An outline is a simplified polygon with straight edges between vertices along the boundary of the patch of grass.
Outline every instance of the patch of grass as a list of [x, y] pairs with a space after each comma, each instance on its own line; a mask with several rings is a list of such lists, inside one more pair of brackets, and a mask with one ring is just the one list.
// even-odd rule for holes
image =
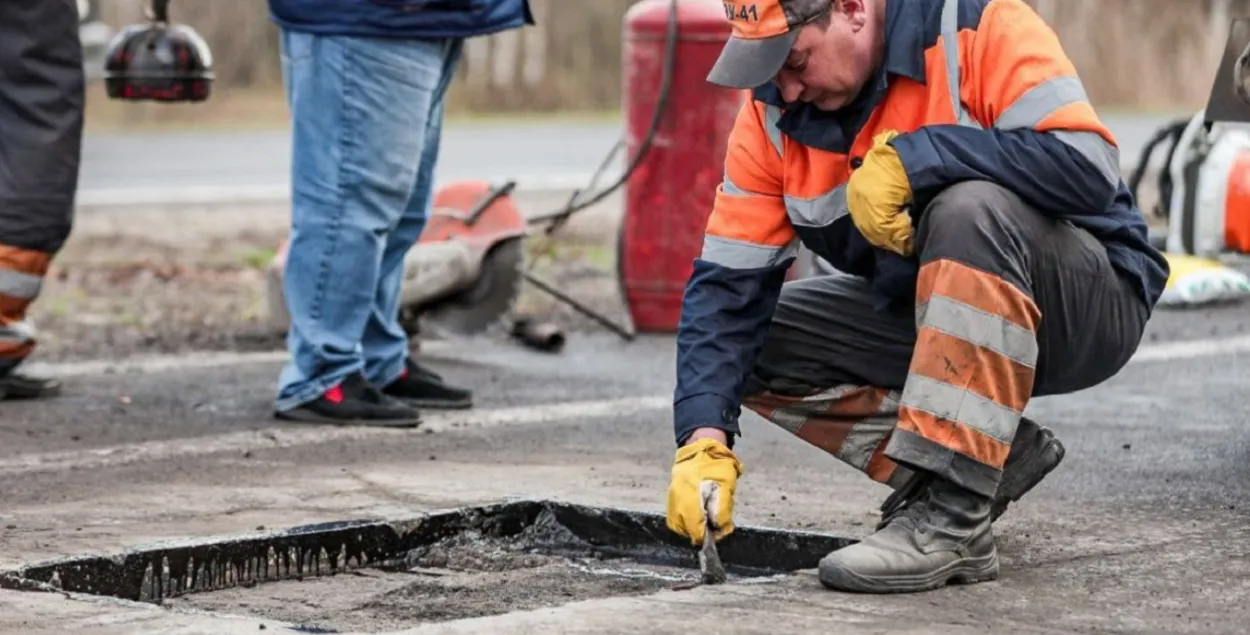
[[539, 260], [538, 266], [539, 270], [557, 263], [579, 263], [609, 273], [616, 268], [616, 250], [613, 246], [596, 243], [565, 239], [557, 240], [549, 246], [539, 238], [533, 238], [527, 248], [527, 258]]
[[240, 259], [245, 266], [260, 271], [265, 271], [277, 253], [275, 249], [256, 249], [242, 254]]

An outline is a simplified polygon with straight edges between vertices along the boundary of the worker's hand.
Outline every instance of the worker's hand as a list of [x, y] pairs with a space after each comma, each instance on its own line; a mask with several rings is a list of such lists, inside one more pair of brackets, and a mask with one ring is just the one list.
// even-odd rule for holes
[[[705, 495], [710, 495], [706, 508], [712, 510], [713, 538], [718, 541], [733, 531], [732, 510], [737, 478], [743, 473], [743, 466], [727, 446], [716, 439], [702, 438], [690, 442], [676, 451], [668, 493], [666, 523], [671, 530], [690, 539], [695, 546], [702, 544], [706, 530]], [[711, 488], [704, 484], [714, 483], [719, 487]]]
[[897, 136], [898, 132], [888, 131], [875, 135], [873, 146], [863, 159], [862, 166], [852, 172], [847, 188], [847, 205], [853, 222], [870, 244], [908, 257], [913, 251], [913, 229], [910, 216], [903, 207], [912, 201], [912, 193], [909, 180], [896, 151], [887, 142]]

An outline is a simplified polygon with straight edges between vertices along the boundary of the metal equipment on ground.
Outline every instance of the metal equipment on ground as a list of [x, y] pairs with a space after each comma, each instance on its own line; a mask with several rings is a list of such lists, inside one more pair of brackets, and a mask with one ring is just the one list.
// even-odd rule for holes
[[1166, 221], [1166, 233], [1153, 237], [1154, 242], [1170, 253], [1215, 257], [1227, 252], [1250, 254], [1250, 128], [1222, 123], [1212, 125], [1207, 121], [1205, 111], [1199, 111], [1191, 117], [1178, 119], [1161, 128], [1148, 143], [1129, 180], [1130, 189], [1136, 196], [1157, 150], [1165, 148], [1165, 159], [1156, 176], [1157, 203], [1148, 213]]
[[[721, 2], [643, 0], [631, 6], [624, 19], [623, 106], [630, 155], [638, 156], [652, 146], [631, 176], [625, 193], [625, 210], [618, 249], [619, 275], [631, 316], [636, 328], [646, 331], [673, 331], [679, 322], [683, 293], [695, 259], [701, 252], [705, 227], [723, 172], [728, 137], [747, 93], [715, 86], [705, 81], [731, 31]], [[671, 112], [656, 129], [653, 122], [656, 112]], [[651, 143], [649, 132], [653, 130], [658, 143]]]
[[[522, 287], [524, 255], [522, 242], [526, 234], [526, 221], [510, 195], [515, 186], [513, 181], [496, 187], [481, 181], [451, 182], [436, 191], [427, 224], [417, 244], [405, 255], [403, 283], [401, 287], [401, 322], [409, 332], [431, 331], [439, 334], [473, 335], [504, 326]], [[275, 326], [285, 329], [291, 323], [283, 295], [283, 275], [288, 244], [285, 240], [267, 269], [267, 294], [269, 311]]]
[[1250, 256], [1250, 125], [1250, 68], [1250, 17], [1234, 20], [1206, 107], [1193, 115], [1177, 119], [1161, 127], [1147, 143], [1127, 182], [1135, 199], [1159, 149], [1165, 149], [1164, 158], [1154, 177], [1157, 202], [1147, 213], [1165, 222], [1165, 230], [1152, 235], [1152, 242], [1166, 253], [1172, 271], [1159, 306], [1193, 306], [1250, 298], [1250, 276], [1225, 265], [1222, 261]]
[[1168, 231], [1153, 238], [1156, 244], [1170, 253], [1209, 257], [1230, 253], [1250, 254], [1250, 125], [1250, 73], [1250, 17], [1232, 21], [1224, 55], [1216, 73], [1206, 107], [1192, 115], [1174, 120], [1160, 128], [1148, 142], [1128, 180], [1129, 188], [1136, 197], [1158, 149], [1165, 148], [1164, 159], [1154, 178], [1158, 201], [1150, 213], [1166, 222]]

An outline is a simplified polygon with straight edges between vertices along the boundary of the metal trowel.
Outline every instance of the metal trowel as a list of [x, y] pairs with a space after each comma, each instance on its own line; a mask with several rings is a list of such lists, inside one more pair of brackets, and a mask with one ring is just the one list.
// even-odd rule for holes
[[702, 546], [699, 555], [699, 560], [703, 584], [720, 584], [726, 582], [727, 574], [718, 552], [714, 535], [714, 519], [719, 497], [719, 484], [711, 481], [706, 481], [701, 484], [702, 499], [705, 516], [705, 532]]

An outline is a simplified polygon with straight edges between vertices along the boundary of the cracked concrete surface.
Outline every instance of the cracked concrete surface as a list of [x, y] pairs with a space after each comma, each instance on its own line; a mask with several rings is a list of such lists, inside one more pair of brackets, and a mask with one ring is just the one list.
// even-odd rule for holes
[[[200, 365], [171, 363], [132, 373], [87, 366], [71, 378], [65, 395], [53, 401], [0, 403], [0, 543], [3, 568], [64, 556], [115, 551], [160, 539], [278, 528], [309, 522], [392, 515], [525, 496], [661, 511], [672, 453], [671, 424], [664, 401], [672, 395], [672, 338], [649, 335], [629, 345], [604, 334], [574, 336], [563, 355], [540, 354], [489, 340], [427, 348], [430, 365], [478, 390], [479, 406], [465, 413], [432, 414], [430, 430], [385, 433], [290, 426], [269, 418], [276, 367], [275, 357], [255, 356]], [[1061, 435], [1069, 450], [1063, 466], [995, 526], [1004, 568], [999, 581], [911, 596], [867, 597], [825, 592], [808, 572], [774, 583], [590, 600], [557, 607], [412, 627], [412, 633], [656, 633], [691, 628], [714, 633], [838, 632], [845, 633], [1239, 633], [1250, 618], [1250, 487], [1250, 453], [1247, 307], [1157, 314], [1140, 358], [1103, 386], [1073, 395], [1035, 400], [1029, 412]], [[871, 531], [884, 488], [750, 414], [739, 451], [747, 470], [740, 483], [737, 522], [863, 535]], [[89, 598], [0, 591], [0, 633], [220, 633], [295, 632], [273, 619], [189, 612]], [[121, 461], [115, 452], [126, 447], [143, 449]]]

